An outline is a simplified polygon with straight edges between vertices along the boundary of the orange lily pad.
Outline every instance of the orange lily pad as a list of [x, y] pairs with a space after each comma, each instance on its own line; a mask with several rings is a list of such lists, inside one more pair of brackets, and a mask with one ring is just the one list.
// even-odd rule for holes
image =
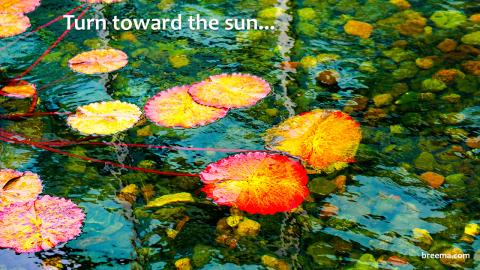
[[37, 196], [41, 193], [42, 189], [42, 183], [38, 175], [31, 172], [20, 172], [9, 169], [0, 170], [0, 210], [12, 204], [17, 203], [22, 203], [30, 201], [35, 200]]
[[4, 14], [0, 14], [0, 38], [11, 37], [20, 34], [24, 32], [31, 26], [29, 18], [21, 13], [6, 13]]
[[35, 95], [36, 91], [36, 86], [27, 82], [23, 81], [17, 81], [19, 82], [14, 82], [9, 84], [1, 89], [0, 90], [0, 95], [3, 95], [9, 97], [22, 99], [27, 98], [29, 98]]
[[159, 93], [148, 101], [145, 106], [145, 114], [151, 121], [159, 125], [167, 127], [173, 127], [190, 128], [209, 124], [226, 115], [229, 109], [221, 109], [203, 105], [196, 103], [188, 93], [189, 86], [182, 86], [180, 87], [175, 87]]
[[209, 165], [206, 168], [200, 175], [201, 179], [205, 185], [202, 190], [212, 199], [217, 203], [221, 205], [232, 206], [252, 214], [272, 214], [291, 210], [299, 206], [309, 194], [307, 186], [308, 178], [306, 171], [300, 163], [282, 155], [259, 152], [250, 152], [231, 156]]
[[26, 203], [20, 203], [12, 205], [0, 211], [0, 247], [7, 248], [11, 248], [20, 253], [29, 252], [36, 252], [49, 249], [60, 243], [69, 241], [81, 233], [81, 227], [85, 216], [82, 210], [71, 201], [61, 198], [51, 197], [47, 195], [39, 199], [30, 201]]
[[112, 72], [122, 68], [128, 64], [128, 56], [123, 52], [119, 50], [113, 49], [100, 49], [81, 53], [69, 60], [69, 65], [72, 70], [85, 74], [95, 74]]
[[40, 4], [40, 0], [3, 0], [0, 4], [0, 13], [28, 13], [34, 11]]
[[313, 168], [319, 171], [328, 171], [345, 167], [348, 163], [353, 162], [355, 155], [360, 143], [361, 137], [361, 131], [358, 123], [347, 114], [340, 111], [318, 109], [306, 113], [289, 118], [276, 127], [269, 129], [266, 134], [265, 139], [268, 148], [274, 150], [284, 152], [300, 158]]
[[109, 102], [94, 103], [79, 107], [74, 114], [70, 115], [67, 119], [68, 124], [73, 128], [84, 134], [93, 135], [110, 135], [124, 131], [132, 127], [139, 121], [142, 114], [140, 110], [136, 105], [119, 101], [107, 101]]
[[256, 76], [245, 74], [223, 74], [209, 77], [209, 78], [202, 82], [191, 86], [189, 92], [196, 102], [207, 106], [211, 106], [219, 108], [241, 108], [255, 105], [260, 100], [266, 97], [271, 91], [270, 85], [264, 80]]

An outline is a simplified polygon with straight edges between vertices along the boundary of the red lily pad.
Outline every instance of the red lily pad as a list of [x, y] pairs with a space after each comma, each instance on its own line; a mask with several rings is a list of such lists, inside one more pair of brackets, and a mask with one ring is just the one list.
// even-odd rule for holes
[[200, 176], [205, 185], [202, 190], [219, 205], [233, 206], [252, 214], [273, 214], [279, 212], [285, 212], [293, 209], [299, 206], [309, 194], [307, 186], [308, 179], [306, 171], [300, 163], [285, 156], [277, 154], [269, 154], [262, 152], [250, 152], [231, 156], [209, 165], [205, 169]]

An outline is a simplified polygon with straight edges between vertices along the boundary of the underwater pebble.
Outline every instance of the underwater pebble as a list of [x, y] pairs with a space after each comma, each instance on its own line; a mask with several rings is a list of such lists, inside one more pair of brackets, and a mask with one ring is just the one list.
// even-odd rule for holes
[[479, 31], [464, 35], [461, 40], [464, 43], [470, 45], [480, 45], [480, 31]]
[[325, 71], [321, 71], [317, 76], [316, 79], [319, 83], [324, 84], [330, 86], [337, 84], [339, 79], [340, 79], [340, 75], [337, 71], [333, 70], [323, 70]]
[[368, 39], [370, 36], [373, 30], [373, 26], [372, 25], [368, 23], [355, 20], [350, 20], [345, 24], [344, 29], [347, 34], [348, 34], [360, 37], [361, 38]]
[[418, 67], [422, 69], [430, 69], [434, 66], [434, 62], [432, 58], [426, 57], [424, 58], [417, 58], [415, 62]]
[[437, 45], [437, 47], [438, 49], [443, 52], [446, 53], [454, 51], [457, 48], [458, 44], [459, 43], [452, 39], [446, 39]]
[[288, 270], [290, 269], [287, 263], [284, 261], [272, 256], [266, 255], [264, 255], [261, 257], [262, 265], [270, 269], [279, 270]]
[[445, 179], [445, 177], [439, 174], [432, 172], [424, 172], [420, 177], [420, 179], [427, 183], [429, 185], [434, 188], [438, 188], [439, 187], [444, 183]]
[[[462, 267], [462, 266], [465, 262], [465, 258], [464, 258], [461, 256], [459, 256], [454, 258], [453, 256], [448, 258], [447, 257], [441, 258], [439, 259], [442, 264], [449, 266], [458, 267]], [[455, 247], [443, 251], [442, 254], [458, 255], [462, 255], [465, 253], [459, 248]]]
[[469, 61], [468, 61], [463, 64], [462, 65], [465, 71], [470, 74], [477, 76], [480, 76], [480, 61], [476, 61], [473, 60]]
[[380, 107], [388, 106], [388, 105], [392, 104], [393, 100], [393, 96], [392, 95], [387, 93], [388, 94], [384, 94], [376, 95], [373, 99], [375, 106]]
[[426, 152], [422, 152], [415, 160], [414, 163], [416, 168], [421, 169], [419, 170], [429, 171], [433, 170], [434, 167], [436, 162], [434, 156], [430, 153]]
[[468, 147], [476, 149], [476, 148], [480, 148], [480, 136], [478, 137], [471, 137], [466, 140], [466, 144]]
[[176, 261], [175, 262], [175, 266], [177, 270], [192, 270], [191, 262], [190, 258], [182, 258]]

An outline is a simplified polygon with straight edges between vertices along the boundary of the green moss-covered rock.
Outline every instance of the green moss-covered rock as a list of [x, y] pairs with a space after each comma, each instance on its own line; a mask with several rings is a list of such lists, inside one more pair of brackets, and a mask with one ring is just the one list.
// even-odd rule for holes
[[432, 171], [434, 168], [436, 162], [434, 157], [433, 154], [427, 152], [423, 152], [414, 160], [415, 167], [421, 170], [428, 171]]
[[437, 27], [447, 29], [451, 29], [456, 28], [466, 22], [467, 18], [462, 12], [454, 10], [448, 10], [446, 11], [438, 11], [434, 12], [430, 19], [434, 22]]
[[418, 72], [418, 68], [415, 63], [416, 62], [407, 61], [409, 62], [402, 62], [397, 70], [396, 70], [392, 73], [393, 77], [397, 80], [401, 80], [415, 77]]
[[310, 181], [308, 185], [311, 192], [322, 196], [326, 196], [335, 191], [337, 187], [336, 186], [333, 182], [326, 179], [320, 178], [316, 178], [311, 181]]
[[447, 88], [447, 86], [443, 81], [436, 79], [427, 79], [422, 82], [422, 89], [425, 91], [438, 92], [443, 90]]
[[214, 251], [208, 246], [200, 244], [197, 244], [193, 249], [192, 261], [194, 265], [195, 266], [199, 268], [207, 264], [210, 260]]
[[461, 40], [463, 43], [471, 45], [480, 45], [480, 31], [476, 31], [476, 32], [471, 33], [463, 36]]
[[373, 270], [378, 269], [378, 263], [373, 255], [369, 254], [363, 254], [358, 260], [352, 270]]

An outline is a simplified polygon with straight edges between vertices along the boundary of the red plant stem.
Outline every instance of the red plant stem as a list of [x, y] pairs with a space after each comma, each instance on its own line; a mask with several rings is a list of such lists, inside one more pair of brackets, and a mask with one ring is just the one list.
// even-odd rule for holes
[[[41, 61], [45, 57], [64, 39], [73, 28], [74, 27], [74, 23], [70, 24], [70, 29], [65, 30], [62, 34], [46, 51], [29, 67], [21, 74], [14, 79], [14, 81], [17, 81], [22, 78], [38, 65]], [[77, 19], [81, 19], [91, 7], [87, 6], [77, 18]]]
[[49, 151], [58, 154], [70, 157], [79, 159], [90, 162], [101, 163], [112, 166], [131, 170], [160, 175], [173, 176], [199, 177], [199, 174], [195, 174], [174, 172], [169, 172], [161, 171], [150, 169], [142, 168], [121, 164], [106, 160], [102, 160], [79, 155], [68, 152], [63, 151], [40, 144], [27, 140], [20, 140], [16, 138], [12, 137], [3, 137], [0, 132], [0, 140], [8, 143], [21, 144], [30, 146]]
[[7, 115], [0, 115], [0, 119], [15, 120], [22, 119], [20, 118], [33, 117], [49, 116], [54, 115], [68, 115], [72, 113], [70, 112], [32, 112], [28, 113], [13, 114]]
[[[205, 148], [191, 147], [169, 146], [156, 145], [142, 144], [116, 143], [108, 142], [93, 142], [85, 141], [81, 142], [69, 141], [64, 141], [62, 145], [62, 141], [58, 141], [59, 145], [57, 146], [81, 145], [107, 146], [113, 146], [120, 145], [128, 147], [140, 148], [157, 149], [161, 149], [191, 151], [207, 151], [227, 153], [233, 153], [256, 152], [270, 152], [266, 150], [235, 149], [217, 148]], [[49, 144], [49, 142], [42, 142], [42, 144]]]
[[83, 5], [78, 6], [64, 14], [60, 16], [59, 16], [52, 20], [44, 24], [29, 32], [13, 41], [5, 46], [1, 48], [0, 47], [0, 52], [1, 52], [8, 48], [12, 46], [21, 40], [22, 40], [40, 30], [51, 25], [56, 22], [64, 18], [65, 15], [69, 15], [75, 12], [84, 6], [85, 6], [85, 4], [81, 4]]
[[45, 89], [57, 83], [61, 82], [70, 78], [70, 74], [69, 76], [68, 74], [64, 76], [59, 79], [58, 79], [43, 86], [36, 90], [39, 91], [40, 91]]
[[69, 77], [69, 75], [65, 75], [65, 76], [50, 83], [43, 86], [35, 91], [35, 94], [33, 95], [31, 103], [27, 113], [33, 113], [35, 110], [38, 100], [38, 91], [42, 90], [49, 87], [50, 86], [62, 81]]
[[36, 90], [33, 96], [32, 95], [32, 100], [28, 110], [27, 113], [33, 113], [35, 111], [36, 105], [38, 101], [38, 94]]

